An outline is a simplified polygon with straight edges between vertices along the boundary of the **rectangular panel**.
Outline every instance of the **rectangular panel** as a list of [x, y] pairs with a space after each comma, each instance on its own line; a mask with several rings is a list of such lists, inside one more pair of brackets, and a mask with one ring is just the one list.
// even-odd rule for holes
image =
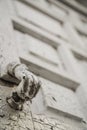
[[[69, 13], [70, 17], [69, 15], [70, 23], [72, 24], [67, 24], [69, 23], [65, 24], [66, 32], [67, 30], [68, 34], [70, 39], [70, 43], [72, 43], [72, 45], [78, 48], [78, 46], [81, 50], [82, 48], [84, 52], [86, 49], [85, 44], [86, 40], [85, 42], [85, 38], [87, 35], [87, 23], [85, 20], [83, 23], [82, 19], [86, 20], [84, 19], [85, 18], [75, 12], [74, 11], [70, 11], [70, 15]], [[81, 39], [81, 33], [83, 37]]]
[[78, 98], [80, 102], [82, 105], [81, 104], [83, 114], [84, 114], [85, 119], [87, 119], [87, 53], [84, 57], [84, 55], [80, 56], [82, 55], [79, 56], [75, 55], [75, 59], [77, 60], [77, 65], [78, 69], [77, 67], [78, 73], [78, 74], [80, 78], [81, 85], [80, 86], [77, 90], [76, 92], [78, 96]]
[[83, 51], [86, 52], [87, 50], [87, 36], [83, 34], [80, 34], [78, 31], [78, 34], [82, 41], [83, 41], [84, 49]]
[[26, 38], [27, 42], [29, 46], [29, 49], [30, 53], [36, 56], [41, 59], [42, 57], [42, 61], [43, 60], [47, 62], [51, 63], [55, 65], [58, 65], [58, 61], [59, 61], [58, 57], [57, 50], [51, 46], [39, 40], [34, 38], [27, 35]]
[[42, 82], [42, 86], [43, 98], [46, 106], [43, 107], [47, 107], [47, 111], [51, 110], [50, 109], [50, 108], [54, 110], [53, 111], [55, 114], [55, 110], [59, 111], [59, 112], [64, 114], [68, 116], [70, 115], [72, 118], [75, 117], [79, 119], [80, 118], [82, 118], [82, 115], [80, 106], [76, 96], [74, 92], [66, 88], [65, 88], [62, 86], [58, 84], [56, 84], [52, 82], [42, 78], [40, 78]]
[[80, 74], [80, 76], [82, 80], [83, 84], [84, 82], [84, 87], [87, 83], [87, 59], [85, 59], [81, 58], [83, 59], [77, 59], [78, 67]]
[[15, 35], [17, 40], [18, 40], [18, 44], [20, 45], [19, 48], [22, 48], [18, 50], [21, 52], [22, 49], [29, 57], [29, 55], [31, 55], [36, 58], [42, 61], [52, 65], [56, 67], [60, 66], [60, 62], [58, 56], [57, 50], [51, 46], [46, 43], [43, 42], [29, 35], [21, 33], [17, 31], [15, 31]]
[[[62, 38], [62, 39], [67, 40], [68, 40], [68, 38], [62, 27], [60, 23], [44, 14], [45, 13], [42, 13], [39, 11], [35, 9], [30, 6], [28, 6], [20, 2], [15, 2], [16, 8], [17, 13], [19, 16], [20, 17], [36, 26], [37, 26], [42, 29], [52, 34]], [[24, 10], [26, 11], [23, 11]]]
[[79, 36], [77, 31], [71, 23], [67, 22], [64, 24], [64, 27], [68, 35], [69, 39], [69, 42], [73, 45], [71, 46], [75, 46], [77, 49], [78, 47], [84, 49], [84, 45], [82, 40]]
[[22, 31], [20, 32], [26, 33], [33, 36], [34, 37], [39, 39], [44, 42], [49, 43], [47, 44], [51, 45], [56, 48], [59, 46], [57, 45], [66, 44], [67, 44], [67, 41], [64, 41], [64, 40], [60, 38], [55, 36], [55, 35], [50, 34], [52, 33], [45, 32], [47, 31], [40, 29], [42, 28], [37, 28], [39, 27], [35, 26], [32, 24], [28, 22], [27, 22], [24, 20], [17, 17], [13, 17], [15, 18], [12, 18], [14, 28], [17, 30]]

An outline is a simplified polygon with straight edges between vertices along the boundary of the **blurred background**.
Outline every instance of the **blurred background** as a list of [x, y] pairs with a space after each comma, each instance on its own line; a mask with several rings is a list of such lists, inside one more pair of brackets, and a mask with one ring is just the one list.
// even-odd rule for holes
[[[8, 0], [9, 14], [12, 27], [12, 33], [14, 37], [14, 41], [17, 52], [17, 56], [19, 57], [20, 61], [28, 66], [30, 71], [31, 71], [39, 77], [42, 83], [41, 89], [37, 95], [33, 100], [31, 105], [31, 109], [33, 114], [41, 115], [41, 114], [49, 118], [58, 119], [56, 120], [61, 120], [59, 127], [55, 127], [55, 129], [47, 128], [47, 130], [83, 130], [87, 130], [83, 126], [87, 121], [87, 0]], [[46, 123], [49, 125], [50, 121]], [[43, 122], [45, 121], [43, 118]], [[36, 129], [40, 130], [39, 128]], [[7, 18], [8, 20], [8, 15]]]

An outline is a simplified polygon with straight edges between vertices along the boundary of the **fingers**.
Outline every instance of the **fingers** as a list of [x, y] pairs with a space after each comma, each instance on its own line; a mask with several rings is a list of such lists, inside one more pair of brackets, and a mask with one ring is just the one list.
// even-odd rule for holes
[[39, 80], [38, 81], [38, 77], [33, 74], [32, 72], [28, 71], [26, 72], [29, 79], [29, 82], [30, 86], [35, 85], [37, 85]]
[[38, 92], [41, 85], [41, 83], [38, 78], [38, 77], [33, 74], [32, 72], [28, 71], [27, 73], [26, 71], [28, 78], [28, 88], [26, 93], [24, 94], [31, 99], [36, 96], [37, 92]]

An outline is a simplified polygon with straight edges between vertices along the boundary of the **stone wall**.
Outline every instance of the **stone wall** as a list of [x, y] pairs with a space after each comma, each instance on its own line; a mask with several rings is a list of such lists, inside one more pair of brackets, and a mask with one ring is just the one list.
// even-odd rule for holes
[[[87, 10], [78, 5], [78, 8], [71, 2], [70, 1], [67, 7], [67, 0], [65, 4], [55, 0], [54, 1], [50, 0], [46, 1], [47, 0], [14, 0], [16, 1], [10, 0], [1, 0], [0, 3], [0, 49], [0, 130], [61, 130], [86, 130], [87, 116], [87, 90], [86, 86], [87, 82], [86, 80], [87, 62], [87, 49], [86, 45], [87, 39], [87, 19], [85, 16]], [[7, 73], [7, 65], [15, 60], [18, 64], [24, 63], [29, 69], [33, 73], [38, 76], [42, 84], [40, 90], [35, 98], [33, 99], [32, 104], [27, 101], [24, 105], [23, 111], [18, 111], [11, 108], [6, 102], [6, 97], [10, 95], [13, 90], [18, 87], [14, 82], [14, 78]], [[75, 6], [78, 11], [77, 13], [76, 9], [73, 10], [70, 5]], [[82, 11], [82, 14], [79, 13]]]

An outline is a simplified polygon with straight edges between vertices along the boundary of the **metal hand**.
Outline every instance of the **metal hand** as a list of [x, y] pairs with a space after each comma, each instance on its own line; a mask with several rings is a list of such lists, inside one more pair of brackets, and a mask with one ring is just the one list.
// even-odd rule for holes
[[10, 98], [7, 98], [7, 101], [9, 105], [15, 109], [20, 110], [24, 107], [23, 106], [24, 102], [28, 100], [31, 101], [33, 97], [34, 98], [38, 92], [39, 89], [41, 85], [41, 83], [38, 78], [37, 76], [36, 76], [28, 70], [28, 68], [23, 64], [19, 64], [21, 65], [14, 63], [11, 64], [9, 64], [8, 69], [8, 73], [13, 76], [19, 80], [20, 80], [20, 82], [15, 91], [13, 91]]

